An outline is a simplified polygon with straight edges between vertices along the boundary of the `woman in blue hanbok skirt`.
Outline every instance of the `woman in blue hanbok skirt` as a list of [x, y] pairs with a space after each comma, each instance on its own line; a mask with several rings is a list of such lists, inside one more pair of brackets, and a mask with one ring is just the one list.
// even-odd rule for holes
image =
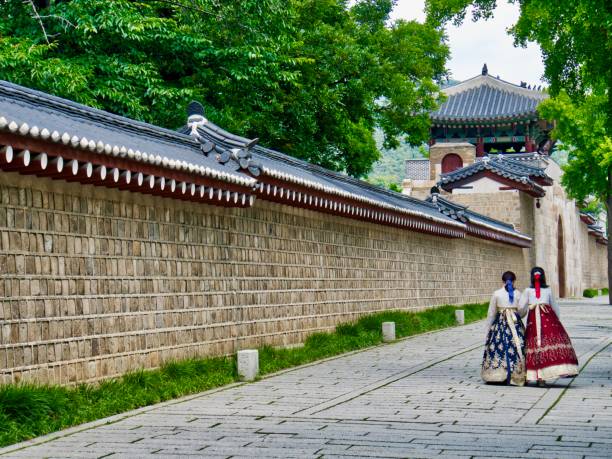
[[486, 382], [511, 384], [521, 386], [525, 384], [526, 375], [525, 366], [525, 329], [521, 318], [526, 314], [526, 308], [519, 308], [520, 291], [514, 290], [515, 274], [508, 270], [502, 276], [504, 287], [494, 292], [490, 302], [487, 320], [487, 334], [481, 372], [482, 379]]

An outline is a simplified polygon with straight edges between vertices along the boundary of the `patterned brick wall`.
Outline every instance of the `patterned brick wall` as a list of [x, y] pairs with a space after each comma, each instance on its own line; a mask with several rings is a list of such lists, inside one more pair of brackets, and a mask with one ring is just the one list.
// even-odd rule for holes
[[[494, 193], [481, 193], [447, 194], [449, 199], [462, 205], [468, 206], [471, 210], [507, 223], [513, 224], [517, 230], [522, 231], [521, 226], [521, 202], [522, 204], [521, 195], [518, 191], [506, 191]], [[527, 230], [525, 234], [530, 234]]]
[[142, 367], [155, 367], [164, 361], [195, 356], [228, 354], [242, 348], [267, 344], [286, 345], [299, 342], [314, 331], [330, 330], [338, 323], [355, 319], [361, 315], [387, 309], [416, 309], [448, 303], [458, 304], [486, 300], [498, 285], [498, 277], [505, 268], [518, 270], [523, 263], [522, 249], [475, 239], [444, 239], [260, 201], [251, 209], [230, 209], [0, 172], [0, 382], [32, 380], [60, 383], [97, 380]]

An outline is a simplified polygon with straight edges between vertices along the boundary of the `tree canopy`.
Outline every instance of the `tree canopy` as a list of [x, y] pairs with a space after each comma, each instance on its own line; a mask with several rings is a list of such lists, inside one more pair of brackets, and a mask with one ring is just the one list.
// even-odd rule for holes
[[555, 136], [563, 140], [563, 144], [568, 154], [568, 161], [564, 168], [564, 173], [562, 181], [569, 195], [579, 201], [583, 201], [590, 196], [596, 197], [600, 202], [605, 203], [607, 198], [608, 182], [608, 168], [612, 159], [612, 139], [608, 136], [605, 125], [606, 117], [601, 115], [605, 109], [606, 98], [600, 94], [591, 94], [581, 99], [579, 103], [574, 103], [567, 93], [563, 92], [556, 97], [545, 101], [538, 108], [540, 115], [548, 119], [555, 120]]
[[0, 0], [0, 78], [171, 129], [184, 124], [186, 103], [195, 98], [205, 104], [208, 119], [233, 132], [248, 137], [260, 137], [262, 144], [318, 164], [356, 176], [364, 176], [379, 156], [372, 134], [377, 125], [383, 130], [386, 147], [394, 147], [404, 140], [416, 145], [428, 139], [428, 112], [435, 107], [441, 95], [436, 82], [444, 78], [448, 50], [441, 31], [432, 25], [405, 21], [389, 22], [394, 0], [361, 0], [350, 3], [343, 0]]

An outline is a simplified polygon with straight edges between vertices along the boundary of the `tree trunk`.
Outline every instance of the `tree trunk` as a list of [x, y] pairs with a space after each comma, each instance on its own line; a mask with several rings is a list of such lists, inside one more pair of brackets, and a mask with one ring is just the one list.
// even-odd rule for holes
[[612, 304], [612, 166], [608, 166], [608, 186], [606, 198], [606, 202], [607, 220], [606, 224], [607, 230], [606, 230], [608, 241], [607, 247], [608, 269], [608, 277], [609, 299], [609, 304]]
[[[612, 166], [609, 163], [607, 171], [608, 178], [607, 182], [606, 199], [605, 201], [607, 214], [606, 229], [608, 241], [607, 247], [608, 267], [608, 277], [609, 303], [612, 306], [612, 231]], [[612, 135], [612, 70], [608, 65], [608, 70], [606, 78], [608, 90], [607, 89], [606, 118], [606, 133], [608, 136]], [[612, 58], [608, 53], [608, 64], [612, 63]]]

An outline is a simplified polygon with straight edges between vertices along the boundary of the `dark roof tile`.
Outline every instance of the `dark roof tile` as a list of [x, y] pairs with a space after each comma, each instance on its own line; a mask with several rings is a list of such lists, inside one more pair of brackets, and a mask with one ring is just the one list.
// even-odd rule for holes
[[532, 179], [542, 179], [546, 182], [552, 181], [543, 168], [531, 166], [527, 162], [523, 162], [500, 155], [494, 156], [487, 156], [469, 165], [446, 174], [441, 175], [439, 183], [443, 187], [464, 179], [484, 171], [488, 171], [505, 178], [521, 183], [530, 185], [536, 192], [543, 195], [545, 191]]
[[437, 206], [442, 213], [458, 221], [465, 223], [469, 223], [503, 233], [509, 236], [527, 241], [531, 241], [531, 238], [516, 230], [513, 225], [497, 220], [471, 210], [467, 207], [451, 201], [437, 194], [428, 196], [427, 201]]
[[[340, 193], [348, 193], [362, 196], [368, 199], [385, 203], [415, 212], [422, 213], [432, 218], [438, 218], [442, 217], [435, 206], [412, 197], [385, 189], [351, 177], [341, 173], [335, 172], [262, 146], [253, 147], [253, 157], [260, 162], [265, 170], [276, 171], [298, 179], [317, 184], [336, 190]], [[211, 122], [207, 122], [197, 130], [203, 137], [219, 143], [227, 148], [237, 148], [250, 140], [230, 133]]]
[[249, 180], [252, 179], [231, 165], [225, 166], [221, 164], [212, 157], [201, 154], [199, 144], [192, 137], [170, 130], [116, 115], [37, 91], [0, 80], [0, 116], [6, 116], [18, 124], [27, 123], [30, 127], [34, 126], [57, 132], [119, 146], [157, 156], [165, 157], [175, 161], [185, 162]]
[[521, 87], [487, 75], [480, 75], [471, 79], [445, 89], [444, 92], [447, 96], [447, 100], [441, 105], [439, 109], [431, 114], [432, 119], [443, 121], [482, 120], [483, 121], [522, 117], [535, 116], [538, 104], [547, 97], [546, 93]]

